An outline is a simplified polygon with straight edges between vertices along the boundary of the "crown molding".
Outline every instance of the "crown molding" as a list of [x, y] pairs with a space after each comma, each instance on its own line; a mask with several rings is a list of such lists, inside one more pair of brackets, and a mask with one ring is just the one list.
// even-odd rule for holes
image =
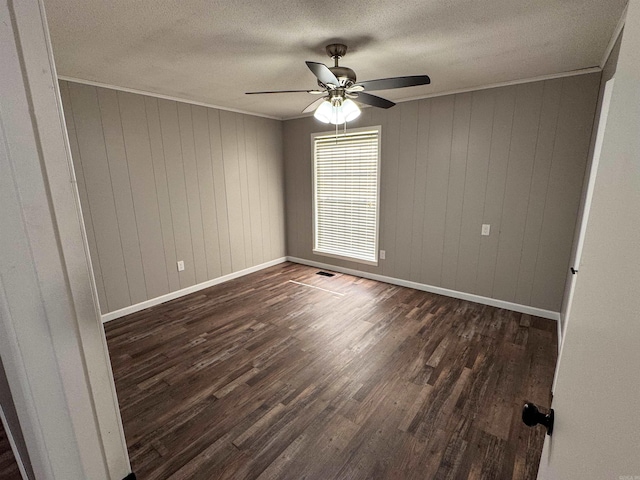
[[[283, 121], [309, 117], [313, 115], [313, 112], [286, 118], [272, 116], [195, 101], [187, 99], [140, 90], [71, 77], [59, 75], [58, 80], [67, 81], [115, 90], [143, 95], [212, 108], [243, 114], [265, 118]], [[396, 103], [401, 103], [424, 99], [496, 88], [574, 76], [602, 72], [602, 67], [598, 66], [588, 68], [520, 79], [459, 89], [451, 90], [413, 97], [408, 98], [396, 101]], [[606, 62], [617, 37], [625, 22], [623, 20], [616, 29], [617, 34], [614, 37], [604, 61]], [[368, 106], [363, 106], [360, 108], [371, 108]], [[624, 20], [624, 13], [621, 19]]]
[[[457, 94], [477, 91], [508, 86], [535, 82], [555, 79], [588, 74], [601, 72], [602, 68], [598, 66], [588, 68], [539, 76], [508, 81], [453, 90], [449, 90], [441, 92], [413, 97], [395, 101], [395, 103], [401, 103], [418, 100], [437, 97]], [[308, 117], [313, 115], [313, 113], [306, 113], [308, 114], [299, 115], [292, 117], [288, 117], [284, 119], [285, 121]], [[363, 106], [360, 108], [371, 108], [368, 106]]]
[[168, 100], [206, 107], [226, 111], [253, 116], [282, 121], [284, 118], [237, 109], [211, 104], [173, 96], [120, 86], [99, 82], [72, 77], [62, 75], [58, 75], [58, 80], [66, 81], [114, 90], [153, 97]]

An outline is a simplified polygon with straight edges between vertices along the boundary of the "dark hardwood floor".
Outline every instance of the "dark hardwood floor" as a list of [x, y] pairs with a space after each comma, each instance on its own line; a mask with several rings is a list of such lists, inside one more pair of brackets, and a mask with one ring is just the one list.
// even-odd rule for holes
[[2, 422], [0, 422], [0, 479], [5, 480], [21, 480], [22, 478], [14, 455]]
[[525, 399], [547, 408], [556, 359], [556, 322], [482, 305], [341, 274], [330, 278], [315, 274], [319, 270], [287, 262], [108, 323], [106, 331], [132, 466], [139, 479], [410, 479], [535, 479], [545, 433], [543, 428], [526, 428], [519, 417]]

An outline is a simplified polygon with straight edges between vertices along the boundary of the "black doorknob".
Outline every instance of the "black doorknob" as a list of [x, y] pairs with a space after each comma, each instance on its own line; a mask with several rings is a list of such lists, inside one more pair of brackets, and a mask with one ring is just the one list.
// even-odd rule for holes
[[548, 435], [552, 435], [553, 431], [554, 417], [554, 410], [550, 408], [549, 413], [545, 414], [541, 413], [537, 406], [530, 402], [526, 402], [523, 407], [522, 414], [522, 421], [528, 426], [532, 427], [540, 424], [546, 427]]

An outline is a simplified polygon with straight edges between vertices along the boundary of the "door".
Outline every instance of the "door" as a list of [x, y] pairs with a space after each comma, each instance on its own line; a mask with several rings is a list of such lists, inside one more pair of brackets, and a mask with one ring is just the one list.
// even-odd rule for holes
[[629, 4], [614, 86], [611, 91], [610, 107], [603, 136], [597, 176], [594, 181], [589, 215], [586, 223], [579, 272], [575, 280], [569, 323], [566, 327], [552, 406], [555, 412], [553, 436], [546, 436], [538, 476], [539, 480], [640, 479], [640, 417], [637, 406], [640, 396], [640, 223], [640, 61], [640, 1], [632, 0]]
[[[592, 201], [594, 186], [601, 154], [603, 138], [609, 110], [614, 81], [614, 77], [606, 82], [604, 90], [594, 149], [593, 158], [588, 175], [585, 197], [581, 215], [578, 221], [577, 238], [576, 246], [570, 264], [570, 274], [568, 278], [568, 282], [565, 306], [562, 317], [562, 338], [559, 339], [560, 355], [561, 356], [562, 346], [564, 337], [570, 317], [571, 308], [575, 289], [576, 278], [579, 273], [586, 229]], [[555, 380], [553, 389], [555, 391]]]

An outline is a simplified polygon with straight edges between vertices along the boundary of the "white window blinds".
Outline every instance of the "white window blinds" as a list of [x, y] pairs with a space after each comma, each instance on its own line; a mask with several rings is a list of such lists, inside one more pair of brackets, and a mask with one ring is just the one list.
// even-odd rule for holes
[[379, 194], [379, 161], [380, 127], [372, 127], [337, 135], [318, 134], [313, 136], [314, 169], [314, 253], [350, 259], [366, 263], [377, 264], [378, 212]]

